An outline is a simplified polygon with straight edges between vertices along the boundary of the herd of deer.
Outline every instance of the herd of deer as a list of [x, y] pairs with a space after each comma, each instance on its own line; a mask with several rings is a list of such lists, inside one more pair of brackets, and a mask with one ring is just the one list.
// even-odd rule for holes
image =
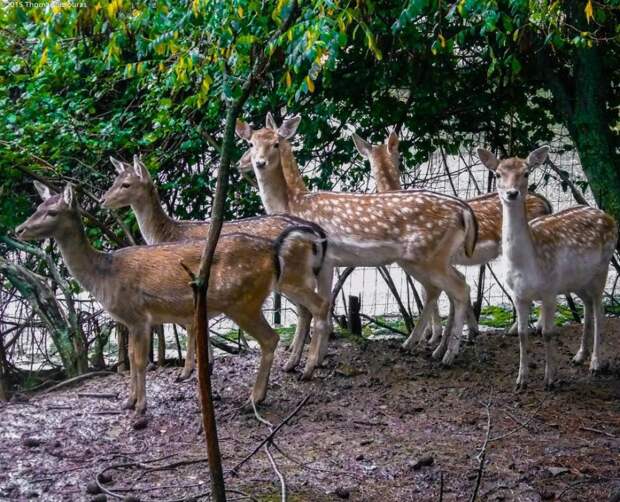
[[[552, 340], [556, 295], [574, 291], [583, 301], [585, 310], [582, 343], [573, 361], [583, 363], [591, 352], [590, 371], [597, 372], [601, 366], [602, 297], [610, 261], [619, 237], [615, 220], [598, 209], [581, 206], [555, 213], [542, 196], [527, 192], [529, 173], [547, 159], [548, 147], [535, 149], [526, 159], [510, 158], [499, 161], [490, 151], [478, 149], [481, 162], [496, 175], [498, 192], [466, 201], [425, 190], [400, 190], [398, 137], [392, 132], [384, 145], [373, 146], [356, 135], [352, 136], [359, 153], [370, 161], [378, 193], [310, 192], [305, 185], [289, 142], [298, 128], [299, 117], [286, 120], [278, 127], [269, 113], [265, 127], [256, 131], [239, 120], [235, 132], [250, 145], [238, 167], [253, 170], [267, 215], [225, 223], [212, 269], [208, 298], [208, 317], [224, 314], [259, 342], [262, 356], [251, 399], [256, 404], [265, 398], [278, 336], [262, 315], [262, 305], [272, 290], [281, 292], [297, 305], [298, 324], [285, 370], [290, 371], [299, 364], [312, 319], [315, 323], [303, 378], [309, 378], [324, 358], [331, 329], [330, 314], [331, 289], [334, 266], [378, 266], [396, 263], [423, 285], [426, 303], [414, 330], [402, 346], [407, 350], [426, 343], [437, 344], [432, 356], [449, 366], [458, 354], [464, 322], [472, 332], [478, 328], [465, 278], [453, 265], [482, 265], [503, 254], [507, 266], [506, 280], [515, 297], [520, 348], [520, 361], [517, 388], [526, 387], [528, 375], [527, 346], [529, 309], [533, 300], [542, 300], [541, 321], [546, 357], [544, 383], [547, 388], [554, 384], [556, 366]], [[146, 408], [145, 372], [148, 360], [148, 342], [152, 325], [175, 322], [186, 326], [189, 335], [187, 356], [181, 378], [188, 378], [194, 367], [195, 341], [192, 335], [193, 297], [185, 268], [197, 270], [209, 226], [208, 221], [181, 221], [170, 218], [163, 209], [155, 186], [140, 158], [134, 157], [133, 166], [111, 158], [118, 175], [101, 200], [106, 208], [132, 207], [146, 246], [132, 246], [108, 253], [95, 250], [87, 239], [72, 185], [67, 185], [62, 193], [54, 194], [44, 185], [34, 182], [43, 202], [32, 216], [15, 230], [20, 239], [55, 238], [69, 271], [117, 321], [128, 327], [131, 383], [130, 395], [124, 406], [142, 414]], [[448, 295], [451, 311], [443, 328], [436, 304], [442, 290]]]

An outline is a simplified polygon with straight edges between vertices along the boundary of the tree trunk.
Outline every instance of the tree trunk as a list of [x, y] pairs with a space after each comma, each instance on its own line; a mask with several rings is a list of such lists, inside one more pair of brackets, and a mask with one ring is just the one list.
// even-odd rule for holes
[[162, 367], [165, 365], [166, 347], [164, 328], [163, 324], [154, 328], [154, 332], [157, 336], [158, 345], [157, 350], [157, 362], [158, 366]]

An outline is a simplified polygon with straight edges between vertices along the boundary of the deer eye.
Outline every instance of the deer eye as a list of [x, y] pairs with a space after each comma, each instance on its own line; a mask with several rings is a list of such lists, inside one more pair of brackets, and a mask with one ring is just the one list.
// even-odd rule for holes
[[530, 173], [529, 172], [525, 172], [524, 175], [525, 178], [528, 178]]
[[277, 149], [278, 147], [279, 149], [279, 143], [276, 143], [272, 146]]
[[496, 178], [499, 178], [497, 179], [501, 178], [501, 174], [497, 172], [495, 174]]
[[122, 183], [122, 188], [128, 188], [132, 185], [129, 183]]
[[253, 142], [251, 140], [249, 143], [251, 147], [254, 147], [255, 146]]
[[53, 216], [51, 217], [57, 216], [58, 212], [57, 210], [48, 210], [47, 213], [48, 216]]

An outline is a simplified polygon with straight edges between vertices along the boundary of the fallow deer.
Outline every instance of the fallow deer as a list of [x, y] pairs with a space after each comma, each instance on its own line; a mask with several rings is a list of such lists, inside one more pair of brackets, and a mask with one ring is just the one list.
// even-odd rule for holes
[[502, 247], [506, 268], [506, 281], [513, 294], [517, 312], [520, 352], [519, 374], [516, 383], [518, 389], [526, 388], [529, 369], [527, 351], [528, 319], [532, 300], [542, 300], [541, 317], [546, 360], [544, 382], [547, 389], [553, 386], [556, 374], [556, 359], [552, 336], [556, 330], [554, 322], [557, 294], [575, 292], [582, 300], [585, 308], [584, 327], [580, 348], [572, 361], [582, 363], [587, 357], [592, 343], [590, 370], [594, 373], [601, 369], [601, 333], [604, 318], [602, 301], [609, 265], [618, 237], [617, 225], [614, 219], [601, 210], [587, 206], [579, 206], [534, 219], [528, 223], [526, 201], [528, 178], [531, 171], [546, 160], [550, 148], [543, 146], [530, 153], [525, 160], [517, 157], [499, 160], [488, 150], [479, 149], [478, 153], [483, 164], [495, 174], [503, 212], [502, 227]]
[[[151, 326], [155, 324], [172, 323], [192, 325], [194, 302], [185, 267], [197, 271], [204, 246], [202, 241], [130, 247], [111, 252], [101, 252], [94, 249], [88, 241], [81, 221], [79, 207], [71, 185], [67, 185], [62, 194], [54, 194], [45, 186], [34, 182], [43, 200], [32, 216], [16, 229], [17, 236], [26, 240], [54, 238], [71, 274], [109, 313], [114, 319], [126, 325], [130, 333], [129, 353], [130, 357], [131, 393], [123, 407], [135, 409], [137, 413], [144, 413], [146, 406], [146, 382], [145, 371], [148, 360], [148, 343]], [[262, 315], [262, 304], [280, 279], [289, 274], [305, 277], [311, 287], [316, 281], [314, 274], [322, 261], [322, 246], [317, 245], [312, 228], [300, 227], [289, 229], [278, 242], [244, 233], [232, 233], [221, 237], [216, 252], [208, 293], [208, 317], [223, 313], [258, 341], [261, 349], [261, 362], [251, 398], [256, 404], [265, 398], [271, 366], [279, 338]], [[318, 352], [316, 344], [312, 349]]]
[[[130, 205], [136, 216], [142, 236], [148, 244], [155, 244], [196, 239], [205, 239], [211, 224], [207, 221], [184, 221], [174, 219], [168, 216], [162, 206], [157, 190], [148, 170], [136, 155], [132, 166], [111, 157], [110, 159], [118, 174], [112, 185], [101, 199], [103, 207], [116, 209]], [[329, 329], [329, 300], [318, 296], [314, 290], [314, 284], [309, 284], [303, 276], [287, 272], [279, 283], [279, 290], [297, 305], [298, 319], [295, 335], [291, 347], [291, 353], [284, 367], [285, 371], [292, 371], [299, 363], [302, 355], [304, 343], [310, 328], [311, 318], [315, 317], [315, 330]], [[327, 245], [324, 232], [318, 225], [284, 214], [224, 222], [222, 229], [222, 235], [235, 232], [248, 233], [270, 239], [275, 239], [287, 229], [302, 226], [312, 227], [318, 241], [323, 239], [323, 248]], [[194, 353], [195, 341], [191, 331], [188, 331], [188, 349], [181, 378], [188, 378], [194, 368], [195, 362]], [[309, 379], [315, 364], [307, 365], [303, 375]]]
[[[467, 200], [477, 219], [479, 226], [478, 242], [474, 253], [470, 258], [458, 253], [454, 258], [453, 263], [459, 265], [483, 265], [497, 258], [501, 253], [502, 207], [497, 191]], [[372, 145], [357, 135], [353, 134], [353, 141], [360, 154], [369, 160], [371, 170], [376, 182], [378, 192], [402, 189], [400, 179], [397, 175], [400, 171], [399, 138], [393, 131], [383, 145]], [[553, 213], [551, 205], [542, 195], [534, 193], [528, 192], [525, 201], [528, 220]], [[436, 343], [441, 332], [441, 320], [437, 307], [433, 312], [431, 344]], [[468, 304], [467, 318], [470, 331], [476, 333], [476, 320], [471, 304]], [[517, 323], [509, 330], [516, 333]]]
[[267, 213], [287, 212], [318, 224], [326, 231], [330, 243], [324, 268], [319, 280], [319, 290], [325, 298], [329, 295], [334, 266], [376, 266], [397, 263], [424, 285], [428, 293], [428, 301], [417, 325], [409, 337], [417, 341], [423, 332], [440, 292], [445, 290], [454, 305], [455, 312], [452, 325], [446, 328], [442, 342], [434, 352], [434, 357], [441, 358], [445, 365], [451, 364], [458, 352], [466, 302], [469, 298], [469, 288], [461, 275], [450, 264], [453, 255], [462, 250], [468, 257], [473, 254], [477, 238], [477, 223], [473, 213], [467, 204], [455, 198], [423, 190], [373, 194], [325, 192], [309, 193], [300, 173], [288, 140], [296, 133], [300, 117], [285, 120], [278, 128], [269, 113], [266, 127], [255, 131], [246, 123], [238, 120], [236, 133], [250, 144], [250, 153], [243, 158], [249, 158], [258, 182], [259, 192]]

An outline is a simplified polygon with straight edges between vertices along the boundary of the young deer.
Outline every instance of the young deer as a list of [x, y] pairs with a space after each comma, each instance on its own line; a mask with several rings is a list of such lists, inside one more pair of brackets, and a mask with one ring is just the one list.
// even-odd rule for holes
[[467, 204], [454, 198], [423, 190], [377, 194], [363, 194], [328, 192], [308, 192], [292, 152], [289, 140], [295, 133], [300, 121], [299, 117], [286, 120], [278, 129], [270, 113], [267, 115], [267, 127], [255, 131], [249, 125], [238, 120], [236, 133], [250, 144], [250, 153], [243, 158], [250, 161], [257, 178], [261, 198], [268, 213], [287, 212], [318, 224], [326, 231], [330, 243], [325, 266], [319, 280], [319, 290], [325, 298], [329, 295], [334, 266], [377, 266], [396, 262], [423, 284], [428, 293], [428, 301], [419, 322], [406, 343], [409, 347], [423, 333], [439, 293], [445, 290], [455, 307], [453, 323], [446, 328], [442, 342], [434, 353], [434, 357], [443, 359], [443, 364], [450, 365], [458, 352], [466, 302], [469, 297], [469, 289], [462, 276], [450, 264], [453, 255], [461, 250], [468, 255], [473, 254], [477, 237], [477, 226], [475, 216]]
[[[130, 333], [131, 393], [124, 406], [142, 414], [146, 408], [146, 388], [145, 371], [148, 360], [148, 343], [151, 326], [164, 323], [191, 325], [194, 311], [193, 295], [183, 265], [197, 271], [204, 246], [202, 241], [144, 246], [133, 246], [110, 252], [100, 252], [92, 248], [85, 234], [77, 201], [71, 185], [67, 185], [62, 194], [52, 194], [47, 187], [34, 182], [44, 201], [30, 218], [15, 230], [19, 238], [32, 239], [54, 238], [70, 272], [116, 320], [126, 325]], [[314, 243], [315, 236], [306, 226], [288, 229], [275, 246], [272, 240], [241, 233], [234, 233], [221, 237], [216, 252], [208, 294], [209, 317], [224, 313], [259, 342], [261, 349], [261, 359], [257, 378], [250, 398], [255, 402], [261, 402], [265, 397], [278, 336], [263, 317], [262, 306], [269, 293], [283, 277], [292, 274], [307, 278], [309, 288], [315, 284], [315, 271], [322, 261], [322, 247]], [[281, 263], [287, 264], [282, 271]]]
[[528, 223], [526, 203], [528, 176], [531, 170], [543, 163], [548, 155], [548, 146], [532, 151], [526, 159], [510, 158], [500, 161], [489, 151], [479, 148], [478, 153], [484, 165], [496, 174], [498, 191], [503, 209], [502, 238], [502, 249], [507, 268], [506, 275], [507, 284], [513, 293], [517, 314], [520, 349], [520, 366], [516, 384], [518, 389], [526, 388], [528, 376], [527, 343], [528, 320], [531, 302], [536, 299], [542, 301], [541, 317], [546, 359], [544, 383], [546, 388], [552, 388], [556, 374], [556, 364], [552, 336], [555, 331], [554, 317], [557, 294], [574, 292], [583, 300], [585, 311], [584, 327], [580, 348], [573, 360], [579, 364], [587, 358], [593, 333], [593, 345], [590, 367], [591, 372], [598, 372], [601, 366], [601, 332], [603, 324], [602, 296], [604, 291], [609, 265], [619, 235], [615, 220], [601, 210], [586, 206], [579, 206], [537, 218]]
[[[454, 258], [453, 263], [459, 265], [483, 265], [497, 258], [501, 253], [502, 206], [498, 194], [494, 192], [467, 200], [477, 219], [479, 225], [478, 236], [478, 242], [472, 256], [468, 257], [458, 253]], [[353, 140], [357, 149], [362, 156], [369, 159], [370, 167], [377, 184], [377, 191], [400, 190], [400, 179], [394, 175], [400, 172], [399, 137], [392, 131], [384, 145], [371, 145], [354, 133]], [[552, 208], [549, 202], [541, 195], [527, 192], [525, 201], [528, 220], [552, 213]], [[441, 332], [441, 319], [437, 308], [433, 311], [432, 328], [432, 336], [428, 343], [436, 343]], [[468, 304], [467, 318], [470, 331], [476, 332], [476, 321], [472, 306]], [[516, 332], [517, 322], [511, 330]]]
[[[164, 211], [154, 183], [147, 169], [136, 155], [132, 165], [110, 158], [118, 174], [112, 185], [102, 197], [101, 202], [104, 207], [116, 209], [130, 205], [136, 215], [141, 234], [148, 244], [153, 244], [206, 238], [211, 223], [205, 221], [183, 221], [170, 218]], [[317, 334], [322, 330], [329, 330], [329, 300], [318, 296], [314, 290], [315, 285], [307, 282], [304, 276], [288, 273], [283, 276], [278, 289], [297, 305], [298, 319], [295, 335], [291, 347], [291, 353], [284, 367], [285, 371], [292, 371], [300, 362], [306, 337], [309, 331], [312, 317], [314, 317], [318, 340], [322, 338]], [[247, 233], [274, 240], [289, 228], [309, 227], [314, 234], [317, 242], [322, 242], [322, 256], [327, 245], [324, 231], [317, 225], [288, 215], [276, 215], [242, 219], [223, 223], [222, 235], [237, 232]], [[195, 366], [195, 341], [191, 331], [188, 331], [188, 349], [184, 367], [180, 379], [189, 377]], [[309, 363], [303, 374], [304, 378], [310, 378], [315, 364]]]

